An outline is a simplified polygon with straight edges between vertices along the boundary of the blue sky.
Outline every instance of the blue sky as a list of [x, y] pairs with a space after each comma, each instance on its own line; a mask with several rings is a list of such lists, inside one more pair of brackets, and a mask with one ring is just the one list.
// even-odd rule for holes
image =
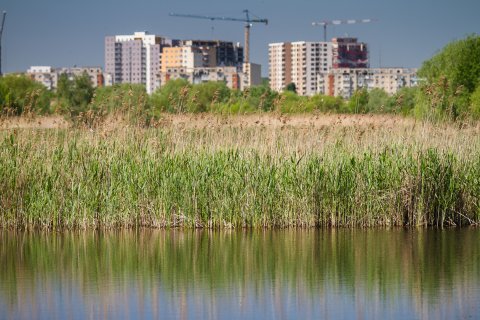
[[71, 66], [104, 66], [104, 39], [105, 35], [126, 34], [146, 30], [153, 34], [163, 35], [171, 38], [192, 39], [218, 39], [243, 42], [243, 24], [239, 22], [229, 22], [176, 18], [167, 16], [169, 12], [242, 17], [242, 9], [248, 9], [258, 16], [269, 19], [269, 25], [256, 25], [252, 28], [251, 43], [251, 61], [262, 64], [262, 74], [268, 74], [268, 43], [286, 41], [321, 41], [323, 37], [323, 28], [311, 26], [311, 22], [323, 20], [377, 18], [378, 22], [367, 24], [336, 26], [329, 29], [329, 36], [354, 36], [369, 44], [371, 67], [384, 66], [418, 67], [427, 59], [449, 42], [473, 33], [480, 34], [480, 0], [405, 0], [401, 1], [379, 0], [292, 0], [288, 1], [260, 0], [233, 1], [229, 0], [195, 0], [157, 1], [143, 0], [132, 1], [122, 0], [3, 0], [0, 4], [0, 10], [7, 10], [7, 15], [2, 44], [2, 66], [4, 72], [24, 71], [32, 65]]

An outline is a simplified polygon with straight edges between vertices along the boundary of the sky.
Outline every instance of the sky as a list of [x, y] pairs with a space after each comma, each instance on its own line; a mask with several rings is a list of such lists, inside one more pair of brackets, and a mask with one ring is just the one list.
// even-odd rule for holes
[[177, 0], [173, 1], [127, 0], [1, 0], [0, 11], [7, 11], [2, 43], [2, 69], [4, 73], [26, 71], [32, 64], [57, 67], [80, 66], [104, 66], [104, 37], [108, 35], [132, 34], [136, 31], [144, 31], [174, 39], [218, 39], [244, 43], [243, 23], [169, 17], [169, 12], [243, 18], [243, 9], [248, 9], [256, 16], [269, 19], [269, 25], [255, 24], [251, 30], [251, 61], [262, 65], [262, 75], [268, 75], [268, 44], [273, 42], [296, 41], [323, 41], [323, 27], [312, 27], [312, 22], [325, 20], [374, 18], [379, 20], [372, 23], [329, 27], [328, 37], [352, 36], [369, 45], [371, 67], [418, 67], [448, 43], [473, 33], [480, 34], [480, 0], [316, 0], [244, 0], [240, 1], [222, 0]]

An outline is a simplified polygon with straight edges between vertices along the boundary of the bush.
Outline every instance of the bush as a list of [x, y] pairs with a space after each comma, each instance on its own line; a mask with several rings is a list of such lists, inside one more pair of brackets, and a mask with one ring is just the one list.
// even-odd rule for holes
[[435, 119], [444, 119], [453, 120], [462, 119], [470, 116], [471, 108], [470, 97], [480, 83], [480, 37], [476, 35], [472, 35], [464, 39], [453, 42], [449, 44], [440, 52], [429, 60], [425, 61], [418, 73], [422, 77], [426, 79], [426, 83], [422, 89], [421, 103], [417, 107], [416, 113], [428, 118]]
[[349, 101], [347, 105], [347, 108], [348, 112], [353, 113], [358, 113], [362, 114], [368, 112], [369, 92], [365, 89], [360, 89], [362, 90], [357, 90], [352, 96]]
[[188, 98], [189, 92], [192, 86], [187, 80], [183, 79], [169, 80], [165, 85], [155, 91], [150, 97], [150, 103], [154, 112], [157, 114], [161, 112], [183, 112], [187, 111]]
[[51, 99], [52, 94], [41, 84], [36, 82], [25, 75], [8, 75], [0, 78], [0, 113], [10, 115], [20, 115], [26, 112], [30, 112], [42, 114], [50, 113]]
[[478, 119], [480, 119], [480, 84], [472, 94], [470, 98], [470, 110], [473, 118]]
[[85, 112], [89, 109], [89, 105], [93, 98], [95, 90], [92, 85], [88, 75], [86, 72], [80, 76], [75, 76], [73, 80], [69, 79], [68, 74], [62, 74], [59, 76], [56, 93], [57, 93], [57, 98], [60, 109], [71, 116], [78, 116], [81, 112]]

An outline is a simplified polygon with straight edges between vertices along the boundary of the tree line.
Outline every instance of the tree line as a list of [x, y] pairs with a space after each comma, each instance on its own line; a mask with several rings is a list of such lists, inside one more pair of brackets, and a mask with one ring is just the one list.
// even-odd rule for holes
[[126, 84], [94, 88], [86, 74], [70, 79], [65, 73], [59, 77], [57, 88], [54, 92], [50, 92], [42, 85], [23, 75], [8, 75], [0, 79], [0, 115], [19, 116], [30, 113], [42, 115], [61, 114], [73, 119], [86, 114], [104, 115], [119, 112], [126, 112], [133, 117], [139, 117], [146, 121], [159, 117], [161, 113], [197, 113], [202, 112], [231, 113], [269, 112], [296, 113], [321, 112], [332, 113], [392, 113], [432, 120], [456, 120], [469, 118], [480, 119], [480, 36], [472, 35], [463, 39], [450, 43], [432, 58], [424, 62], [418, 73], [423, 80], [417, 88], [403, 88], [391, 97], [383, 89], [358, 90], [349, 100], [323, 95], [316, 95], [309, 97], [298, 96], [293, 85], [281, 93], [274, 92], [266, 84], [249, 88], [242, 91], [230, 89], [222, 82], [210, 82], [193, 85], [182, 79], [172, 80], [148, 96], [143, 85]]

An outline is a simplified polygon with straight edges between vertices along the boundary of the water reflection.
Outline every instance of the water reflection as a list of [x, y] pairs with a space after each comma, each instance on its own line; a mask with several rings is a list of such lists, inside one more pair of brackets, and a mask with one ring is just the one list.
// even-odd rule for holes
[[50, 319], [119, 318], [229, 319], [244, 318], [270, 319], [355, 318], [359, 319], [382, 318], [452, 318], [478, 316], [480, 309], [480, 231], [475, 229], [459, 230], [395, 230], [232, 231], [228, 232], [194, 231], [159, 231], [85, 232], [60, 234], [0, 232], [0, 318]]

